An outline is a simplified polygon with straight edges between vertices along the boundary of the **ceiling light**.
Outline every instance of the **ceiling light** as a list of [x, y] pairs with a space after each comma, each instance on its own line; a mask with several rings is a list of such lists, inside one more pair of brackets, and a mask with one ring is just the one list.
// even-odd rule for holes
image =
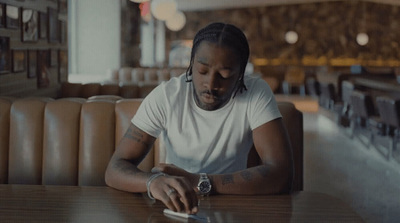
[[150, 5], [151, 11], [153, 15], [156, 19], [164, 21], [173, 16], [177, 10], [177, 3], [173, 0], [152, 0]]
[[285, 38], [286, 42], [290, 44], [293, 44], [297, 42], [298, 40], [298, 34], [294, 31], [288, 31], [287, 33], [286, 31]]
[[136, 3], [141, 3], [149, 1], [150, 0], [129, 0]]
[[183, 12], [179, 11], [176, 11], [176, 13], [166, 21], [166, 27], [172, 31], [177, 31], [181, 30], [184, 26], [186, 22], [186, 18]]
[[369, 41], [369, 38], [367, 34], [365, 33], [361, 33], [357, 34], [356, 40], [358, 44], [362, 46], [366, 45]]

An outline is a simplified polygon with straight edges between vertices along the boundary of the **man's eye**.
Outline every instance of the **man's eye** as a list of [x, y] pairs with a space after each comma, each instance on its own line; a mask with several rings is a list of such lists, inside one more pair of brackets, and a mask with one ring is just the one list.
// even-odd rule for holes
[[202, 74], [206, 74], [208, 72], [205, 70], [199, 70], [199, 73]]
[[221, 74], [218, 76], [222, 77], [220, 78], [225, 80], [230, 78], [232, 76], [228, 74]]

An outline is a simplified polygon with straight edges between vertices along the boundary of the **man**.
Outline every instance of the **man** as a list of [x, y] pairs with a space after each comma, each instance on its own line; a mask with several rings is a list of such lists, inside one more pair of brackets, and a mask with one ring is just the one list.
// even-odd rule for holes
[[[190, 64], [186, 74], [162, 84], [152, 91], [143, 101], [109, 163], [106, 173], [106, 183], [111, 187], [130, 192], [148, 192], [150, 198], [161, 200], [170, 210], [192, 214], [198, 211], [198, 203], [197, 194], [206, 195], [211, 194], [268, 194], [289, 192], [291, 186], [293, 174], [292, 158], [289, 140], [275, 100], [267, 83], [261, 79], [248, 77], [244, 74], [249, 55], [249, 46], [245, 36], [241, 30], [231, 24], [212, 23], [199, 31], [194, 38]], [[151, 173], [142, 172], [137, 167], [150, 149], [158, 136], [162, 136], [166, 149], [166, 162], [154, 167]], [[247, 162], [249, 152], [253, 144], [262, 162], [261, 165], [247, 168]]]

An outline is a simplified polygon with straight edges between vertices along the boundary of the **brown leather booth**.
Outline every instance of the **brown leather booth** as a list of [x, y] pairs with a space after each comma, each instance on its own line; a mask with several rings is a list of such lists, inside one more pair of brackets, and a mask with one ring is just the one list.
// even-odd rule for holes
[[120, 96], [124, 98], [143, 98], [147, 96], [154, 88], [158, 86], [158, 83], [147, 83], [139, 85], [131, 83], [123, 83], [119, 84], [115, 83], [89, 83], [85, 84], [64, 82], [62, 83], [59, 98], [79, 97], [84, 98], [89, 98], [93, 96], [102, 95], [115, 95]]
[[[81, 98], [65, 98], [61, 99], [41, 98], [30, 98], [16, 99], [0, 97], [0, 184], [25, 184], [99, 186], [105, 186], [104, 174], [109, 160], [116, 146], [130, 124], [130, 120], [138, 109], [142, 99], [131, 99], [109, 100], [105, 97], [93, 97], [89, 100]], [[289, 133], [293, 150], [295, 171], [294, 190], [302, 190], [303, 186], [303, 120], [302, 113], [295, 108], [293, 104], [286, 102], [278, 102], [284, 121]], [[155, 146], [140, 165], [141, 169], [149, 171], [159, 160], [161, 148], [157, 140]]]

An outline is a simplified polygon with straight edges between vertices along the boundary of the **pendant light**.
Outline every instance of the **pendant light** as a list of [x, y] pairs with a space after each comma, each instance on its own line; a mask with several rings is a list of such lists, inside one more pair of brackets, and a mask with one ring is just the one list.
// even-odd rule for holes
[[173, 16], [177, 10], [177, 2], [176, 4], [175, 0], [152, 0], [150, 5], [151, 11], [154, 17], [159, 20], [165, 21], [169, 18]]
[[149, 1], [150, 0], [129, 0], [136, 3], [141, 3]]
[[166, 20], [166, 24], [167, 28], [171, 30], [172, 31], [177, 31], [181, 30], [184, 26], [186, 22], [186, 18], [183, 12], [180, 11], [176, 11], [176, 12], [173, 16]]

